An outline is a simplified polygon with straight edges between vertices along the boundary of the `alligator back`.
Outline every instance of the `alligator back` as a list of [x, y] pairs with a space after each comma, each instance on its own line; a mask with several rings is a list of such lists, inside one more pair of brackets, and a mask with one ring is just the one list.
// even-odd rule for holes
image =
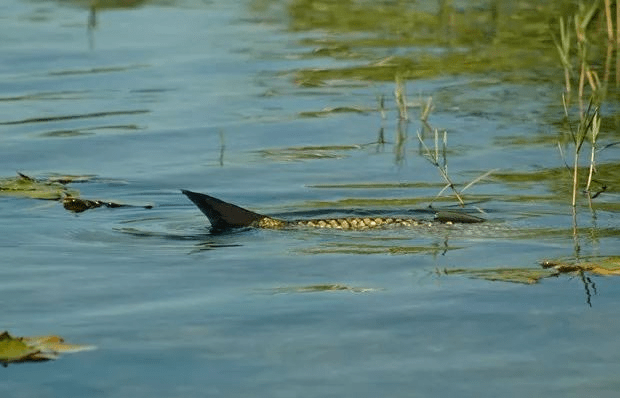
[[427, 221], [410, 218], [384, 217], [357, 217], [333, 218], [286, 221], [259, 214], [213, 197], [204, 194], [183, 190], [182, 191], [208, 218], [214, 230], [223, 230], [242, 227], [253, 227], [275, 229], [290, 227], [303, 227], [326, 228], [349, 230], [361, 230], [391, 227], [405, 227], [430, 226], [436, 223], [448, 224], [455, 223], [477, 223], [485, 220], [477, 217], [460, 213], [442, 212], [437, 214], [435, 221]]

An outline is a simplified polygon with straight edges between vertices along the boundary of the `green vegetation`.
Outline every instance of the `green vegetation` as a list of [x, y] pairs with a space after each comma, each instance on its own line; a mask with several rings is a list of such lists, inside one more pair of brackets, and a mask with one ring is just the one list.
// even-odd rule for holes
[[[313, 37], [300, 40], [300, 45], [311, 48], [308, 57], [330, 57], [348, 62], [328, 67], [298, 69], [294, 80], [301, 86], [312, 87], [328, 85], [333, 81], [395, 82], [394, 101], [400, 120], [409, 121], [406, 81], [458, 74], [487, 74], [492, 71], [500, 80], [532, 85], [555, 78], [557, 71], [564, 71], [564, 119], [552, 124], [556, 134], [545, 133], [533, 138], [510, 137], [512, 144], [527, 145], [534, 143], [554, 145], [559, 142], [561, 149], [570, 144], [574, 150], [568, 171], [561, 167], [533, 172], [503, 172], [493, 180], [511, 183], [523, 177], [519, 182], [520, 186], [546, 182], [552, 191], [552, 197], [542, 199], [560, 202], [571, 196], [571, 203], [576, 207], [581, 190], [585, 192], [591, 207], [598, 194], [617, 190], [616, 164], [597, 164], [598, 143], [604, 136], [619, 131], [619, 121], [603, 115], [600, 108], [604, 101], [616, 100], [618, 90], [612, 88], [620, 83], [619, 63], [614, 62], [620, 41], [620, 22], [616, 19], [618, 3], [609, 1], [562, 0], [542, 3], [534, 1], [512, 2], [496, 0], [481, 6], [457, 5], [450, 1], [417, 3], [405, 1], [383, 2], [361, 1], [297, 0], [288, 4], [289, 30], [313, 32]], [[437, 169], [445, 182], [444, 189], [451, 189], [458, 202], [464, 205], [461, 193], [468, 185], [457, 188], [447, 170], [447, 132], [431, 127], [427, 121], [432, 106], [429, 101], [421, 110], [422, 129], [418, 135], [423, 154]], [[580, 161], [585, 145], [589, 146], [589, 166], [583, 166]], [[384, 97], [381, 95], [379, 110], [385, 120]], [[493, 171], [488, 171], [470, 184], [488, 176]], [[560, 83], [558, 79], [558, 98], [562, 97]], [[578, 110], [573, 109], [572, 102], [577, 102]], [[351, 107], [342, 107], [343, 111], [352, 111]], [[434, 145], [427, 145], [426, 140], [434, 141]]]

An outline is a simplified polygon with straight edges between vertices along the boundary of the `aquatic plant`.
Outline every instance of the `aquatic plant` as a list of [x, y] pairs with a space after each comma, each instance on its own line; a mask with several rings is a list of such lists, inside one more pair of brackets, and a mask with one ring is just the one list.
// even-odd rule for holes
[[[592, 194], [591, 189], [596, 167], [597, 142], [601, 127], [600, 106], [606, 97], [611, 73], [613, 51], [615, 46], [617, 52], [620, 45], [620, 10], [616, 1], [616, 26], [614, 30], [612, 14], [611, 0], [605, 0], [602, 5], [600, 1], [590, 2], [579, 2], [572, 18], [559, 17], [559, 39], [553, 34], [554, 42], [559, 55], [565, 78], [565, 91], [562, 96], [565, 118], [573, 145], [573, 158], [572, 173], [573, 183], [571, 204], [575, 209], [579, 187], [579, 175], [578, 171], [580, 154], [584, 144], [587, 140], [591, 146], [587, 180], [584, 190], [587, 194], [590, 201], [606, 189], [604, 185], [598, 193]], [[579, 107], [577, 128], [573, 130], [570, 120], [569, 109], [572, 97], [572, 87], [576, 78], [577, 89], [577, 99]], [[600, 44], [605, 42], [607, 48], [602, 80], [594, 65], [599, 64], [598, 60], [591, 59], [591, 54]], [[604, 15], [604, 20], [606, 36], [602, 36], [596, 25], [600, 15]], [[616, 65], [616, 84], [620, 83], [619, 65]], [[587, 109], [584, 105], [587, 97], [589, 97]], [[575, 70], [579, 71], [576, 77]]]
[[[587, 185], [585, 191], [589, 193], [593, 175], [596, 165], [595, 157], [596, 149], [596, 140], [599, 134], [601, 125], [601, 121], [598, 107], [592, 110], [592, 103], [591, 101], [587, 111], [580, 119], [576, 130], [571, 127], [570, 122], [568, 123], [571, 139], [572, 137], [574, 151], [573, 155], [572, 178], [573, 182], [572, 189], [572, 203], [573, 209], [576, 205], [577, 197], [577, 193], [579, 189], [579, 160], [582, 147], [587, 138], [590, 137], [591, 149], [591, 154]], [[563, 102], [566, 120], [570, 118], [565, 96], [563, 96]]]
[[[469, 188], [481, 180], [492, 174], [495, 170], [490, 170], [476, 178], [467, 184], [459, 191], [448, 173], [447, 150], [447, 131], [444, 130], [440, 133], [438, 129], [431, 126], [428, 120], [432, 107], [432, 98], [430, 97], [422, 109], [420, 119], [423, 124], [423, 131], [426, 130], [432, 131], [434, 138], [434, 146], [433, 150], [427, 146], [420, 130], [417, 131], [417, 136], [426, 158], [429, 160], [432, 165], [436, 167], [446, 184], [437, 195], [435, 199], [440, 196], [446, 189], [450, 188], [453, 192], [460, 205], [464, 208], [465, 204], [462, 198], [462, 192]], [[440, 135], [442, 135], [441, 144], [439, 142]]]
[[0, 334], [0, 364], [6, 367], [9, 363], [32, 362], [38, 362], [56, 359], [61, 353], [71, 353], [96, 349], [95, 346], [70, 344], [65, 343], [63, 337], [55, 336], [14, 337], [6, 331]]

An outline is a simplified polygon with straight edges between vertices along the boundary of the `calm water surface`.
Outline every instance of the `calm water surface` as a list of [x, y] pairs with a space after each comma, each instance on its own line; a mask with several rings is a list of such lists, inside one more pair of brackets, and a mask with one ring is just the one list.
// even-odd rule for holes
[[[294, 79], [297, 69], [353, 65], [354, 61], [306, 56], [313, 50], [299, 41], [321, 32], [288, 32], [284, 5], [221, 0], [98, 11], [96, 28], [87, 29], [89, 10], [78, 3], [6, 0], [0, 8], [0, 177], [10, 177], [17, 171], [40, 178], [56, 174], [92, 175], [90, 182], [72, 185], [85, 198], [155, 206], [91, 210], [75, 216], [56, 202], [0, 196], [0, 303], [0, 327], [16, 335], [58, 334], [71, 342], [97, 345], [97, 351], [68, 355], [50, 363], [12, 365], [0, 371], [1, 397], [258, 397], [493, 397], [616, 397], [620, 389], [618, 279], [592, 276], [590, 308], [582, 279], [563, 276], [525, 285], [441, 275], [436, 270], [455, 268], [537, 267], [541, 259], [573, 256], [574, 244], [569, 203], [526, 199], [548, 195], [550, 187], [541, 183], [516, 185], [491, 179], [470, 189], [489, 219], [518, 228], [552, 228], [553, 234], [515, 239], [491, 232], [420, 234], [413, 230], [362, 232], [324, 231], [249, 231], [211, 236], [204, 216], [178, 191], [182, 188], [205, 192], [263, 213], [294, 217], [358, 210], [405, 213], [426, 203], [403, 207], [391, 199], [433, 198], [443, 185], [436, 170], [418, 151], [415, 120], [399, 134], [393, 96], [394, 84], [339, 81], [321, 87], [303, 87]], [[457, 182], [466, 182], [491, 169], [525, 172], [562, 166], [555, 144], [510, 145], [514, 137], [533, 139], [552, 130], [551, 123], [561, 117], [559, 80], [513, 84], [491, 73], [417, 80], [406, 85], [412, 103], [432, 95], [436, 105], [430, 122], [449, 131], [450, 171]], [[587, 208], [579, 213], [581, 255], [618, 255], [617, 213], [599, 210], [596, 230]], [[378, 94], [387, 97], [385, 121], [377, 111], [335, 113], [320, 117], [304, 117], [302, 113], [337, 107], [376, 109]], [[298, 288], [338, 283], [353, 290], [303, 292]], [[601, 163], [619, 158], [617, 148], [602, 153]], [[618, 203], [613, 191], [601, 201]], [[376, 144], [382, 126], [387, 143]]]

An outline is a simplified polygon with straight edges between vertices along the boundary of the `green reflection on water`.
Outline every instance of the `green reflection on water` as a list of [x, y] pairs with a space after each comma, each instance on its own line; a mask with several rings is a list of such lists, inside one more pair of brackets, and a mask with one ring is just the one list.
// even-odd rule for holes
[[[531, 171], [498, 172], [493, 174], [492, 178], [507, 184], [515, 185], [521, 188], [528, 187], [543, 183], [548, 186], [553, 196], [552, 198], [559, 201], [566, 201], [572, 191], [572, 177], [566, 167], [557, 167]], [[594, 177], [594, 190], [599, 189], [609, 192], [617, 192], [620, 185], [620, 162], [610, 162], [597, 165], [597, 172]], [[582, 166], [579, 170], [579, 181], [585, 181], [588, 176], [589, 168]]]
[[[429, 78], [447, 74], [478, 73], [489, 71], [507, 71], [516, 72], [513, 77], [519, 79], [520, 72], [545, 68], [559, 69], [558, 55], [552, 37], [559, 17], [571, 15], [577, 8], [573, 1], [535, 2], [523, 2], [493, 1], [486, 5], [473, 6], [467, 5], [457, 7], [452, 1], [424, 2], [398, 1], [391, 2], [298, 0], [289, 3], [288, 12], [290, 17], [289, 28], [293, 31], [328, 31], [324, 37], [303, 39], [300, 44], [314, 48], [310, 55], [320, 57], [327, 56], [341, 59], [365, 58], [370, 61], [365, 64], [338, 68], [304, 69], [298, 71], [297, 80], [301, 85], [315, 86], [332, 79], [347, 79], [385, 81], [393, 80], [396, 74], [408, 79]], [[387, 56], [389, 49], [399, 50], [400, 54]], [[527, 79], [531, 81], [532, 75], [528, 74]]]
[[295, 147], [281, 148], [265, 149], [258, 152], [262, 157], [277, 161], [297, 161], [313, 159], [332, 159], [345, 157], [344, 152], [348, 151], [361, 149], [361, 145], [328, 145], [324, 146], [309, 146]]
[[272, 289], [272, 292], [277, 294], [280, 293], [309, 293], [343, 291], [357, 293], [362, 293], [375, 292], [381, 289], [362, 287], [353, 287], [342, 284], [319, 284], [319, 285], [280, 287]]
[[61, 4], [66, 4], [78, 6], [83, 7], [92, 7], [98, 9], [112, 9], [135, 8], [141, 6], [145, 4], [153, 2], [152, 0], [56, 0]]
[[490, 281], [498, 281], [528, 284], [534, 284], [546, 278], [567, 275], [573, 276], [586, 273], [599, 276], [615, 276], [620, 275], [620, 258], [616, 256], [610, 257], [600, 257], [587, 261], [580, 262], [556, 260], [548, 261], [543, 261], [540, 268], [506, 268], [484, 269], [446, 269], [440, 272], [447, 275], [462, 275], [478, 279], [482, 279]]

